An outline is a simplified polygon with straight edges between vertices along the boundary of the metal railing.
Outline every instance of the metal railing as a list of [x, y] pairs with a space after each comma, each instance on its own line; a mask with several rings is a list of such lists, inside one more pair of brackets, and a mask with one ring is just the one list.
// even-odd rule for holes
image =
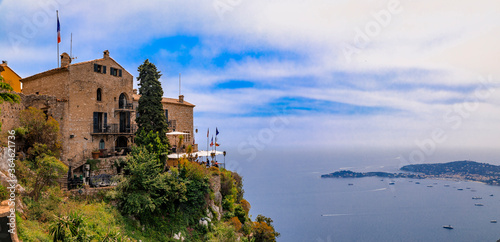
[[131, 134], [135, 133], [137, 129], [137, 125], [133, 124], [131, 124], [125, 125], [127, 124], [114, 123], [103, 125], [102, 125], [91, 123], [90, 125], [90, 129], [92, 134]]
[[170, 120], [167, 122], [168, 126], [168, 130], [171, 131], [175, 130], [176, 128], [176, 120]]
[[127, 110], [134, 111], [133, 103], [121, 103], [121, 104], [119, 103], [116, 109], [117, 110]]

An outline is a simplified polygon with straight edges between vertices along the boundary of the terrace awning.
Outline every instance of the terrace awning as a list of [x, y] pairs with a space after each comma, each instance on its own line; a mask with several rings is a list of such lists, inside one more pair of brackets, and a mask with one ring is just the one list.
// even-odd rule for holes
[[[206, 151], [202, 150], [197, 152], [191, 153], [192, 158], [197, 156], [200, 157], [212, 156], [212, 153], [216, 155], [223, 155], [223, 152], [221, 151]], [[188, 157], [188, 154], [186, 153], [178, 153], [180, 154], [173, 153], [175, 154], [170, 154], [169, 153], [168, 158], [172, 159], [176, 159], [184, 157]]]

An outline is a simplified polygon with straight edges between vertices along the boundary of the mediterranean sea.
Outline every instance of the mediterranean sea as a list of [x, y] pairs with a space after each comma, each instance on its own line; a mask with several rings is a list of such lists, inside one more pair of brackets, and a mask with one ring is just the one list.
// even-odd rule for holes
[[[376, 177], [358, 178], [320, 178], [320, 174], [326, 174], [342, 169], [347, 169], [360, 172], [373, 171], [395, 172], [403, 165], [398, 157], [406, 151], [319, 151], [294, 149], [296, 150], [265, 150], [257, 154], [255, 158], [238, 154], [228, 155], [227, 166], [243, 175], [244, 180], [245, 198], [253, 205], [250, 212], [254, 219], [259, 213], [273, 219], [276, 230], [282, 234], [277, 241], [462, 241], [495, 241], [500, 239], [500, 223], [491, 223], [490, 220], [500, 220], [500, 186], [491, 186], [475, 182], [446, 180], [384, 179]], [[446, 152], [432, 156], [424, 163], [445, 162], [475, 158], [479, 162], [485, 162], [498, 165], [494, 160], [497, 154], [485, 152], [467, 152], [462, 150], [460, 154]], [[454, 230], [444, 229], [442, 225], [452, 225]], [[485, 206], [474, 206], [477, 202]], [[472, 197], [482, 197], [478, 201]]]

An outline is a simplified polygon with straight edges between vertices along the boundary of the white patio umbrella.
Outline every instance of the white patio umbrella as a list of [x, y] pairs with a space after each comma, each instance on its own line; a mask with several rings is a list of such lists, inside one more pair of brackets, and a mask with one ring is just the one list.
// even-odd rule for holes
[[212, 152], [213, 153], [216, 155], [222, 155], [223, 153], [223, 151], [208, 151], [202, 150], [195, 153], [196, 154], [199, 156], [197, 157], [203, 157], [210, 156], [208, 157], [212, 156]]
[[172, 132], [169, 132], [165, 134], [168, 135], [185, 135], [189, 133], [187, 133], [175, 131]]
[[[174, 132], [169, 132], [165, 134], [168, 135], [177, 136], [181, 135], [185, 135], [189, 134], [184, 132], [172, 131]], [[178, 148], [180, 148], [179, 146]]]

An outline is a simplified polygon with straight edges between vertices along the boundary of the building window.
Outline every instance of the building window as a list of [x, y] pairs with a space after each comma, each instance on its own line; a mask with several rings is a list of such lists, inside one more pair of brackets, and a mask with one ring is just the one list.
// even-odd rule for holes
[[168, 116], [168, 111], [166, 108], [165, 113], [166, 121], [168, 124], [169, 119]]
[[103, 139], [101, 139], [99, 143], [99, 149], [105, 149], [105, 143]]
[[121, 95], [120, 93], [119, 100], [119, 109], [122, 109], [126, 108], [127, 104], [127, 99], [124, 93], [122, 93]]
[[96, 72], [106, 74], [106, 66], [97, 64], [94, 64], [94, 72]]
[[107, 113], [99, 112], [94, 112], [93, 115], [93, 132], [96, 133], [100, 133], [107, 132], [108, 129], [107, 124]]
[[187, 134], [184, 135], [184, 143], [188, 144], [190, 142], [191, 138], [191, 132], [189, 131], [182, 131]]
[[110, 67], [110, 75], [122, 77], [122, 71], [121, 69], [117, 69], [112, 67]]
[[97, 101], [102, 101], [102, 93], [101, 88], [98, 88], [97, 91]]

